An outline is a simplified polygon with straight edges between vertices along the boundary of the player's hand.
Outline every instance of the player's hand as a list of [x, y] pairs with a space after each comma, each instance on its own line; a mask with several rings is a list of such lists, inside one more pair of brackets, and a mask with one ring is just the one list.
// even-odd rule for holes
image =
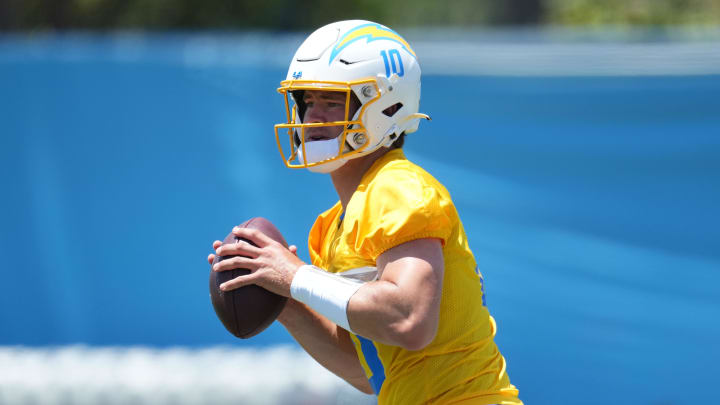
[[234, 227], [233, 232], [235, 236], [252, 242], [252, 244], [242, 240], [232, 244], [219, 245], [214, 252], [219, 256], [234, 256], [215, 264], [212, 270], [223, 271], [238, 268], [249, 269], [252, 273], [237, 277], [220, 285], [220, 290], [229, 291], [251, 284], [256, 284], [274, 293], [288, 297], [290, 296], [290, 285], [298, 268], [304, 264], [297, 256], [297, 247], [286, 248], [280, 243], [269, 237], [260, 231], [255, 229]]
[[[215, 250], [222, 245], [222, 242], [218, 240], [217, 240], [213, 242], [212, 247], [213, 245], [213, 250]], [[215, 258], [215, 254], [209, 254], [207, 258], [209, 264], [212, 265], [213, 262]]]
[[[297, 256], [297, 246], [295, 245], [290, 245], [287, 249], [296, 256]], [[222, 245], [222, 241], [217, 240], [212, 243], [213, 250], [215, 250]], [[212, 264], [215, 259], [216, 255], [214, 254], [209, 254], [207, 258], [209, 264], [212, 265]]]

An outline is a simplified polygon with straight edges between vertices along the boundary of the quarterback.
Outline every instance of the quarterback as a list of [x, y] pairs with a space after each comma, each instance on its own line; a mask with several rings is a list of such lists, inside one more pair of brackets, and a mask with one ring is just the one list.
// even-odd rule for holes
[[329, 174], [340, 200], [318, 216], [309, 234], [310, 264], [297, 257], [294, 245], [287, 249], [257, 230], [234, 228], [235, 235], [253, 241], [256, 246], [243, 242], [227, 245], [214, 241], [215, 255], [242, 255], [216, 264], [215, 271], [246, 267], [252, 272], [222, 284], [222, 290], [231, 290], [252, 283], [291, 298], [278, 319], [297, 341], [319, 363], [361, 391], [376, 394], [380, 404], [521, 404], [517, 389], [510, 382], [505, 360], [494, 342], [496, 324], [485, 305], [483, 283], [458, 214], [447, 190], [426, 171], [406, 159], [402, 148], [406, 135], [416, 131], [420, 121], [430, 117], [419, 112], [421, 71], [414, 49], [396, 32], [378, 23], [356, 20], [331, 23], [310, 34], [293, 56], [286, 78], [278, 90], [285, 100], [287, 122], [275, 125], [276, 140], [286, 166]]

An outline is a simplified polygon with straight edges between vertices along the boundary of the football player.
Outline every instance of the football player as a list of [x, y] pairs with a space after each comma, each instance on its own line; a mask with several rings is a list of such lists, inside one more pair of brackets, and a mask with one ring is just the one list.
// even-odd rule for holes
[[496, 325], [485, 304], [483, 283], [460, 219], [447, 190], [428, 173], [405, 158], [402, 148], [406, 135], [416, 131], [420, 121], [430, 117], [419, 112], [421, 74], [417, 56], [411, 46], [393, 30], [374, 22], [353, 20], [333, 23], [318, 29], [305, 40], [294, 55], [286, 78], [278, 90], [286, 101], [287, 122], [274, 126], [278, 145], [286, 166], [329, 174], [340, 200], [319, 216], [309, 233], [310, 265], [298, 259], [295, 246], [288, 249], [256, 230], [235, 228], [234, 235], [253, 241], [257, 246], [243, 242], [222, 246], [218, 240], [213, 245], [218, 256], [243, 255], [217, 263], [213, 269], [250, 268], [251, 273], [226, 282], [220, 289], [230, 290], [254, 283], [274, 292], [291, 298], [278, 319], [303, 348], [322, 365], [363, 392], [377, 394], [379, 404], [461, 403], [484, 404], [521, 404], [517, 390], [509, 381], [506, 362], [495, 344]]

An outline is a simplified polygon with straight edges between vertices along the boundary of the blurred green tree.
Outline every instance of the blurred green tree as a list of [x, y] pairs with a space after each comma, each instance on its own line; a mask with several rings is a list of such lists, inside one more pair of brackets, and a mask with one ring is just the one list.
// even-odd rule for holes
[[563, 25], [666, 25], [691, 24], [718, 24], [720, 20], [720, 1], [716, 0], [546, 0], [546, 14], [544, 22], [552, 24]]
[[308, 0], [304, 1], [276, 0], [1, 0], [0, 5], [0, 30], [128, 29], [181, 30], [207, 29], [234, 30], [262, 29], [286, 31], [305, 30], [343, 19], [369, 19], [395, 27], [421, 27], [444, 26], [468, 27], [494, 25], [660, 25], [683, 24], [720, 24], [720, 0], [454, 0], [448, 1], [426, 0], [359, 0], [340, 2], [336, 0]]

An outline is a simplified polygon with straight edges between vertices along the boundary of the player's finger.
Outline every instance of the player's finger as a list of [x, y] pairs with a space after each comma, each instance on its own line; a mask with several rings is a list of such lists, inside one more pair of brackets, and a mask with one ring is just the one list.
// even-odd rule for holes
[[207, 259], [209, 264], [212, 265], [213, 262], [215, 258], [215, 255], [213, 254], [209, 254]]
[[227, 258], [213, 265], [213, 271], [224, 271], [234, 269], [253, 269], [257, 267], [253, 260], [249, 258], [238, 256]]
[[216, 249], [216, 254], [220, 256], [224, 256], [239, 255], [252, 257], [254, 258], [259, 256], [261, 252], [260, 249], [247, 242], [242, 240], [239, 240], [235, 243], [226, 244], [221, 246]]
[[212, 245], [213, 247], [213, 249], [217, 249], [218, 247], [222, 245], [222, 242], [218, 240], [214, 241]]
[[252, 273], [245, 275], [239, 276], [222, 284], [218, 287], [223, 291], [230, 291], [247, 285], [254, 284], [258, 278], [257, 273]]
[[295, 245], [290, 245], [288, 248], [292, 254], [293, 253], [296, 257], [297, 255], [297, 246]]
[[259, 247], [264, 247], [276, 241], [266, 235], [262, 232], [258, 230], [250, 228], [245, 228], [235, 227], [232, 232], [233, 232], [235, 236], [249, 240], [256, 244]]

